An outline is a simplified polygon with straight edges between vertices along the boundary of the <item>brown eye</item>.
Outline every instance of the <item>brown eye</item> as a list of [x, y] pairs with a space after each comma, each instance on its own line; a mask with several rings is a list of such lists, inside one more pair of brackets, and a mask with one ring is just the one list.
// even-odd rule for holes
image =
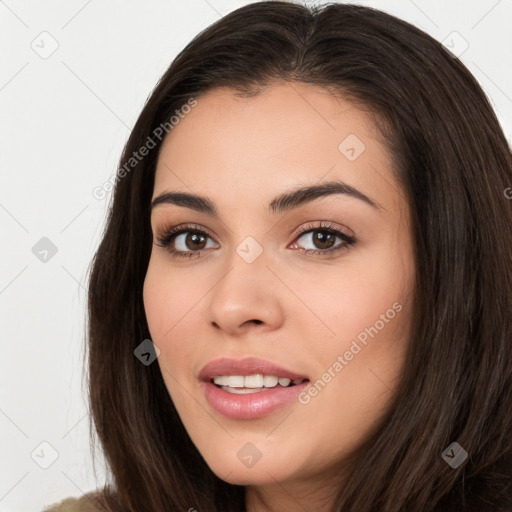
[[[187, 249], [192, 250], [201, 250], [205, 248], [207, 236], [197, 233], [185, 232], [182, 237], [184, 237], [182, 241]], [[182, 235], [181, 235], [176, 238], [180, 238]]]
[[[295, 240], [292, 248], [309, 255], [330, 255], [355, 243], [355, 239], [328, 223], [317, 226], [313, 226], [309, 225], [301, 229]], [[218, 248], [218, 245], [209, 234], [194, 225], [182, 225], [166, 230], [158, 239], [158, 245], [167, 249], [173, 258], [184, 258], [199, 257], [206, 249]], [[305, 239], [313, 248], [305, 248], [301, 245], [305, 242], [297, 243], [300, 239]]]
[[335, 243], [336, 239], [336, 235], [325, 231], [313, 231], [312, 234], [311, 240], [315, 247], [324, 250], [332, 248]]
[[[203, 250], [210, 249], [212, 245], [208, 246], [208, 240], [213, 240], [207, 233], [193, 225], [182, 225], [176, 227], [164, 230], [163, 234], [159, 236], [157, 245], [165, 248], [170, 252], [172, 257], [181, 258], [179, 257], [189, 258], [195, 256], [199, 256]], [[212, 246], [215, 248], [215, 244]]]
[[[312, 227], [309, 225], [301, 229], [292, 247], [306, 254], [317, 254], [319, 255], [332, 253], [347, 247], [355, 243], [355, 239], [328, 223]], [[299, 244], [297, 241], [302, 239], [306, 241]], [[302, 247], [305, 243], [312, 247]], [[339, 239], [338, 243], [335, 241]]]

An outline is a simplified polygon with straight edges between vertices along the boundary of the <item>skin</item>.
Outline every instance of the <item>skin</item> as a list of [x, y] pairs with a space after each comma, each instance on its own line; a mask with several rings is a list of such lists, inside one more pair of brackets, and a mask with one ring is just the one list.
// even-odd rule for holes
[[[253, 98], [239, 98], [228, 88], [211, 89], [166, 137], [159, 156], [153, 198], [166, 191], [182, 191], [210, 197], [219, 210], [219, 219], [172, 203], [154, 207], [151, 218], [154, 242], [144, 286], [144, 304], [152, 339], [160, 350], [158, 362], [168, 390], [186, 430], [213, 472], [227, 482], [246, 486], [246, 505], [250, 512], [273, 510], [328, 511], [336, 492], [349, 470], [348, 457], [365, 439], [388, 408], [402, 369], [408, 338], [414, 270], [409, 206], [393, 174], [393, 162], [370, 114], [317, 86], [283, 83], [270, 86]], [[397, 302], [402, 308], [362, 347], [306, 405], [295, 401], [256, 421], [227, 419], [210, 407], [203, 394], [197, 377], [205, 364], [219, 357], [260, 357], [310, 377], [314, 383], [346, 352], [359, 334], [375, 324]], [[339, 179], [370, 197], [380, 208], [345, 194], [325, 196], [285, 213], [271, 214], [267, 205], [277, 195], [294, 188]], [[199, 257], [173, 259], [168, 249], [156, 245], [164, 229], [192, 222], [208, 233]], [[356, 237], [356, 243], [330, 255], [304, 254], [298, 248], [317, 250], [330, 247], [315, 242], [311, 234], [295, 235], [302, 225], [317, 227], [322, 220]], [[235, 250], [248, 235], [254, 238], [264, 251], [249, 265]], [[337, 146], [352, 133], [365, 144], [365, 150], [351, 162]], [[241, 463], [236, 454], [247, 443], [253, 443], [261, 453], [261, 459], [250, 468]], [[199, 252], [196, 245], [182, 235], [174, 243], [174, 249]]]

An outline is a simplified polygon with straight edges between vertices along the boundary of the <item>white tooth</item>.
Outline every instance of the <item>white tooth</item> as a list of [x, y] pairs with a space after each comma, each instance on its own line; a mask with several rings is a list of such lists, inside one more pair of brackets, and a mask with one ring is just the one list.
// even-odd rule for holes
[[244, 377], [242, 376], [229, 376], [227, 385], [230, 387], [243, 388], [244, 386]]
[[263, 385], [263, 375], [259, 374], [253, 374], [255, 375], [250, 375], [245, 377], [244, 384], [246, 388], [261, 388]]
[[278, 383], [278, 377], [274, 376], [264, 376], [263, 379], [263, 386], [268, 387], [275, 387]]
[[[274, 388], [278, 383], [283, 387], [288, 387], [292, 381], [287, 378], [279, 378], [275, 376], [258, 374], [252, 374], [254, 375], [242, 376], [230, 376], [226, 375], [218, 376], [220, 375], [215, 376], [213, 380], [215, 384], [225, 387], [236, 388], [258, 389], [265, 388]], [[304, 379], [293, 380], [293, 384], [298, 384], [302, 383]]]
[[233, 394], [244, 394], [257, 393], [264, 392], [264, 388], [248, 389], [250, 388], [236, 388], [224, 387], [223, 390]]

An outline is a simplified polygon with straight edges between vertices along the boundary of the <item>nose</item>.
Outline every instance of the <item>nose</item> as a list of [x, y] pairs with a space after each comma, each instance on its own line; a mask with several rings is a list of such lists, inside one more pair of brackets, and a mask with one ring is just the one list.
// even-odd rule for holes
[[268, 262], [262, 253], [255, 261], [249, 263], [236, 253], [230, 260], [229, 268], [220, 278], [208, 296], [209, 301], [206, 313], [208, 323], [214, 328], [234, 336], [241, 335], [251, 329], [270, 331], [279, 328], [283, 321], [283, 313], [282, 294], [284, 294], [283, 285], [269, 267]]

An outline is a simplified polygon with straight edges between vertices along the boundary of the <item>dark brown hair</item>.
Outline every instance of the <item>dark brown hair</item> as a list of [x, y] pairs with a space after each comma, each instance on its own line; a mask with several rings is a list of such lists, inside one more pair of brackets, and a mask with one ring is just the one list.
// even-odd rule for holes
[[[512, 185], [512, 156], [503, 132], [486, 96], [468, 70], [435, 39], [400, 19], [371, 8], [344, 4], [331, 4], [311, 9], [294, 3], [256, 2], [232, 12], [198, 34], [173, 61], [144, 106], [120, 158], [126, 172], [119, 173], [105, 230], [91, 269], [89, 289], [89, 385], [91, 416], [113, 478], [101, 492], [102, 501], [113, 510], [157, 512], [195, 508], [199, 511], [239, 512], [245, 510], [244, 487], [223, 482], [211, 471], [188, 436], [166, 388], [158, 364], [144, 365], [134, 356], [134, 349], [150, 335], [143, 307], [142, 290], [151, 250], [150, 204], [160, 143], [127, 172], [125, 165], [163, 123], [192, 98], [197, 99], [213, 87], [226, 86], [248, 97], [275, 83], [286, 81], [319, 85], [373, 113], [395, 161], [396, 179], [408, 200], [412, 214], [416, 272], [410, 346], [396, 396], [384, 419], [356, 455], [354, 468], [347, 480], [341, 481], [333, 511], [353, 512], [512, 511], [512, 203], [503, 192]], [[470, 456], [455, 470], [440, 455], [453, 442], [459, 443]]]

